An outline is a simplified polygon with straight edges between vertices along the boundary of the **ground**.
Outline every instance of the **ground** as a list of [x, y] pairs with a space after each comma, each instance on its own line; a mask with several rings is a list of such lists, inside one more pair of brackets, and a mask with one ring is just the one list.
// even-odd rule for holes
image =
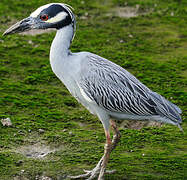
[[[187, 114], [187, 25], [187, 2], [180, 0], [94, 0], [78, 0], [62, 1], [57, 2], [65, 2], [72, 6], [77, 19], [77, 32], [71, 48], [73, 52], [84, 51], [90, 51], [106, 58], [120, 65], [128, 70], [147, 86], [179, 106], [182, 112], [184, 134], [176, 126], [164, 125], [157, 127], [144, 126], [144, 128], [137, 128], [141, 125], [132, 126], [124, 125], [119, 122], [120, 130], [122, 137], [118, 147], [112, 152], [108, 168], [118, 170], [114, 174], [104, 176], [109, 180], [135, 179], [146, 180], [151, 179], [178, 180], [187, 179], [187, 158], [186, 153], [187, 149], [186, 138], [187, 123], [185, 118]], [[6, 127], [0, 122], [0, 179], [4, 180], [67, 179], [66, 175], [77, 175], [82, 173], [82, 169], [92, 169], [102, 155], [105, 138], [103, 128], [97, 117], [93, 116], [72, 97], [64, 86], [55, 76], [52, 72], [49, 63], [49, 51], [51, 42], [55, 35], [55, 31], [35, 35], [29, 34], [20, 34], [4, 37], [0, 35], [0, 120], [10, 118], [12, 125]], [[47, 2], [43, 0], [36, 1], [32, 0], [19, 1], [15, 0], [1, 0], [0, 5], [0, 34], [9, 26], [27, 16], [38, 7]]]

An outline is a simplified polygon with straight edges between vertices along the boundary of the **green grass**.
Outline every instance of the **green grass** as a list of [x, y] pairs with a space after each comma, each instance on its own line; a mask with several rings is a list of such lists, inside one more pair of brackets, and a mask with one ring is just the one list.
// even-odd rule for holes
[[[49, 63], [49, 51], [52, 40], [56, 32], [34, 36], [15, 35], [4, 37], [0, 35], [0, 119], [11, 117], [13, 127], [3, 127], [0, 123], [0, 180], [19, 178], [35, 179], [43, 175], [56, 179], [63, 179], [68, 175], [82, 173], [82, 169], [92, 169], [102, 155], [105, 138], [103, 128], [97, 117], [93, 116], [72, 97], [64, 86], [55, 76], [52, 72]], [[187, 3], [183, 0], [169, 0], [165, 1], [159, 0], [129, 0], [125, 1], [119, 0], [104, 0], [88, 1], [75, 0], [73, 1], [63, 1], [74, 7], [74, 11], [77, 16], [77, 33], [71, 48], [73, 52], [84, 51], [89, 51], [100, 55], [122, 66], [132, 73], [148, 87], [164, 96], [182, 109], [183, 113], [183, 128], [186, 133], [187, 128], [186, 118], [187, 112], [187, 28], [186, 20], [187, 16]], [[120, 143], [112, 153], [107, 169], [116, 169], [117, 173], [104, 176], [109, 180], [123, 179], [162, 180], [187, 179], [187, 158], [186, 153], [187, 149], [186, 134], [181, 133], [178, 128], [170, 125], [165, 125], [159, 128], [153, 127], [147, 127], [140, 130], [126, 129], [120, 129], [122, 136]], [[1, 0], [0, 5], [0, 34], [14, 22], [26, 17], [36, 8], [47, 3], [43, 0], [36, 1], [30, 0], [21, 1], [15, 0], [5, 1]], [[16, 151], [22, 147], [38, 143], [40, 142], [58, 150], [42, 159], [36, 159], [28, 158]], [[115, 15], [114, 10], [121, 6], [130, 6], [134, 7], [139, 3], [141, 11], [151, 12], [145, 15], [127, 19]]]

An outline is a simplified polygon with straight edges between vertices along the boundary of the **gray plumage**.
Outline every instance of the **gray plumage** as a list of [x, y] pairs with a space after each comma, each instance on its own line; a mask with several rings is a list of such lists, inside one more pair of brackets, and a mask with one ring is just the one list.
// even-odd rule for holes
[[81, 66], [80, 79], [80, 85], [88, 97], [95, 102], [101, 107], [107, 111], [111, 116], [113, 112], [126, 114], [134, 116], [156, 116], [158, 115], [166, 120], [168, 117], [168, 123], [175, 124], [181, 123], [181, 119], [180, 115], [181, 111], [177, 106], [170, 102], [160, 95], [152, 91], [143, 84], [127, 71], [119, 66], [103, 58], [93, 54], [87, 56], [87, 60], [84, 61]]

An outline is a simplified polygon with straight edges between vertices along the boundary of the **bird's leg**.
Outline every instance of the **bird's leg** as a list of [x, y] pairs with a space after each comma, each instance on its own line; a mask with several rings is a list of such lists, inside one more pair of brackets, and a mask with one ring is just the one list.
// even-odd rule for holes
[[84, 170], [85, 172], [86, 173], [81, 175], [75, 176], [67, 176], [72, 179], [89, 178], [86, 180], [91, 180], [95, 178], [99, 174], [98, 180], [103, 180], [104, 178], [104, 174], [107, 173], [114, 173], [115, 171], [116, 170], [110, 171], [105, 171], [106, 169], [107, 162], [108, 162], [111, 151], [114, 149], [119, 141], [120, 137], [120, 133], [114, 121], [111, 120], [110, 122], [112, 129], [114, 133], [112, 141], [111, 140], [109, 130], [106, 130], [105, 133], [106, 138], [106, 142], [104, 150], [104, 154], [94, 169], [90, 171]]
[[116, 147], [118, 142], [119, 142], [121, 136], [119, 130], [117, 128], [116, 123], [112, 120], [110, 120], [110, 122], [112, 129], [114, 132], [113, 138], [111, 142], [110, 135], [111, 134], [107, 131], [105, 131], [106, 139], [105, 150], [102, 163], [101, 166], [101, 168], [98, 180], [103, 180], [104, 175], [106, 167], [107, 162], [108, 162], [111, 151]]
[[112, 127], [114, 133], [112, 141], [112, 150], [116, 148], [114, 147], [116, 147], [118, 142], [119, 142], [121, 135], [118, 129], [117, 130], [117, 126], [115, 122], [116, 121], [110, 120], [110, 123]]
[[[106, 165], [108, 161], [112, 146], [112, 142], [111, 140], [109, 131], [105, 131], [106, 141], [105, 147], [104, 154], [100, 160], [99, 161], [95, 168], [90, 171], [84, 170], [85, 174], [80, 175], [76, 176], [68, 176], [69, 178], [74, 179], [85, 178], [89, 178], [86, 180], [91, 180], [93, 179], [100, 174], [98, 180], [102, 180], [105, 172], [106, 166]], [[115, 171], [108, 171], [105, 173], [112, 173]]]
[[99, 175], [98, 180], [103, 180], [104, 175], [106, 167], [107, 164], [110, 156], [110, 154], [112, 150], [112, 142], [111, 140], [109, 131], [105, 131], [106, 141], [105, 147], [104, 148], [104, 152], [103, 159], [101, 164], [100, 171]]

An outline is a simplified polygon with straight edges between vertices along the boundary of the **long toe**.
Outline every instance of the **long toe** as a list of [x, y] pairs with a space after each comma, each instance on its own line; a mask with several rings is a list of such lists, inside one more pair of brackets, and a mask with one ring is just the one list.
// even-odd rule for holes
[[98, 176], [100, 172], [100, 170], [101, 168], [96, 166], [93, 170], [84, 170], [85, 174], [83, 174], [75, 176], [68, 176], [68, 178], [73, 179], [79, 179], [83, 178], [88, 180], [92, 180]]
[[77, 179], [86, 178], [90, 176], [91, 174], [91, 172], [87, 171], [87, 173], [75, 176], [67, 176], [68, 178], [73, 179]]
[[[75, 176], [68, 176], [68, 178], [73, 179], [81, 179], [92, 180], [96, 178], [100, 173], [101, 169], [102, 168], [98, 167], [100, 168], [96, 167], [92, 170], [84, 170], [85, 174], [83, 174]], [[106, 170], [105, 173], [108, 174], [112, 174], [116, 172], [116, 170]]]
[[100, 168], [95, 168], [91, 171], [89, 172], [91, 172], [90, 177], [86, 180], [91, 180], [95, 178], [99, 175], [100, 171]]

